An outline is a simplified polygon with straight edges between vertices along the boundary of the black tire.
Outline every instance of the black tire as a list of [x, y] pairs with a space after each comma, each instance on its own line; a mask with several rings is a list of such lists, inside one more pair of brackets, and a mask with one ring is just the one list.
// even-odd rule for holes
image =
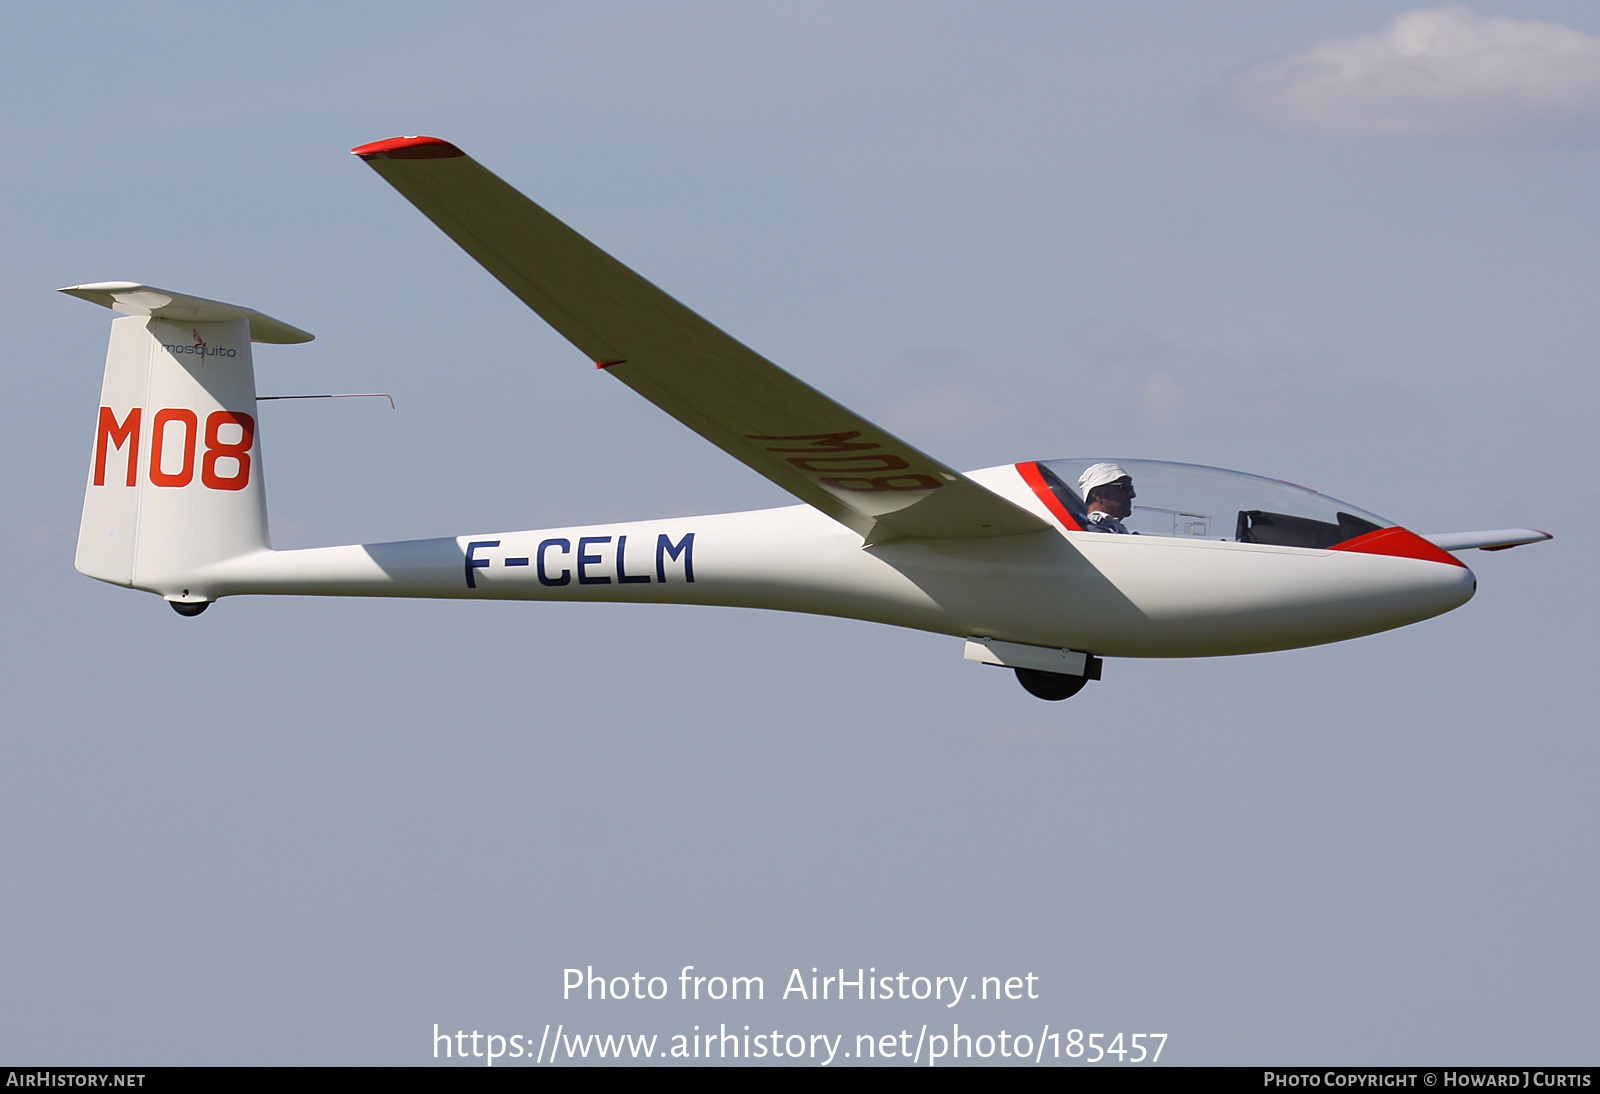
[[1019, 682], [1024, 689], [1034, 696], [1047, 701], [1061, 701], [1076, 695], [1090, 679], [1089, 675], [1075, 676], [1016, 667], [1014, 671]]

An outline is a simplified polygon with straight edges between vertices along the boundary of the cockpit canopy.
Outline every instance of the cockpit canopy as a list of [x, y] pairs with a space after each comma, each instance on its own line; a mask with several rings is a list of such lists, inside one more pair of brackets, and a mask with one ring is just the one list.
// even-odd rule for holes
[[[1311, 548], [1327, 548], [1382, 528], [1393, 527], [1395, 523], [1327, 496], [1283, 481], [1211, 467], [1152, 460], [1115, 460], [1132, 478], [1136, 494], [1131, 516], [1122, 521], [1129, 531], [1149, 535]], [[1040, 461], [1037, 466], [1046, 485], [1080, 527], [1087, 527], [1085, 500], [1078, 490], [1079, 476], [1102, 458]]]

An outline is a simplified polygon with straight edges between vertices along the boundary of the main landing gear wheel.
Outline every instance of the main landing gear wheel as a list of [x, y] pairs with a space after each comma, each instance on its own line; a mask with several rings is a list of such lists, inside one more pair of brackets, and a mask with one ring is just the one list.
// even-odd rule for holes
[[1019, 682], [1026, 691], [1039, 698], [1050, 701], [1058, 701], [1067, 699], [1078, 693], [1088, 681], [1088, 676], [1075, 676], [1016, 667], [1014, 671]]
[[1090, 655], [1085, 665], [1085, 674], [1078, 676], [1018, 667], [1014, 669], [1017, 679], [1024, 689], [1036, 697], [1049, 701], [1060, 701], [1076, 695], [1090, 680], [1100, 680], [1102, 663], [1100, 658]]

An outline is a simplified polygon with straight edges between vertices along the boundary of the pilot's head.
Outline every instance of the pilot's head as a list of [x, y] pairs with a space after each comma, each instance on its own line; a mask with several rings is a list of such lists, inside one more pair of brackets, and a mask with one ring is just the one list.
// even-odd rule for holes
[[1101, 511], [1119, 520], [1131, 515], [1132, 501], [1136, 496], [1131, 475], [1116, 463], [1095, 463], [1080, 475], [1079, 485], [1089, 512]]

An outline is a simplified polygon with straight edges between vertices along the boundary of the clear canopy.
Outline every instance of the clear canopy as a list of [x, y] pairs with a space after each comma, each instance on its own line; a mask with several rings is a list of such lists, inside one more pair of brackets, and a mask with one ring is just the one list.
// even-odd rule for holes
[[1085, 500], [1078, 487], [1081, 474], [1094, 463], [1114, 462], [1131, 475], [1135, 493], [1131, 515], [1122, 521], [1128, 531], [1142, 534], [1315, 548], [1326, 548], [1395, 523], [1317, 492], [1279, 480], [1206, 466], [1147, 460], [1068, 459], [1039, 462], [1044, 481], [1081, 526], [1087, 527]]

